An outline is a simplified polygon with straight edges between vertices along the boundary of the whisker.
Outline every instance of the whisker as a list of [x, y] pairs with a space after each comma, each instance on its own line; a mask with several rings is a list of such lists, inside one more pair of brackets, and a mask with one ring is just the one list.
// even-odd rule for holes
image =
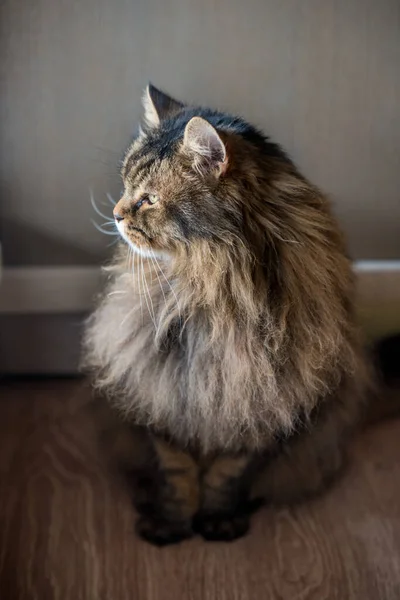
[[156, 276], [158, 280], [163, 297], [166, 306], [166, 303], [167, 305], [166, 298], [163, 286], [157, 270], [157, 266], [156, 265], [153, 257], [151, 253], [150, 256], [150, 258], [155, 269]]
[[[152, 288], [153, 284], [153, 263], [147, 263], [149, 264], [151, 268], [150, 269], [150, 285]], [[151, 256], [147, 257], [150, 258], [151, 258]]]
[[122, 328], [122, 327], [129, 317], [130, 317], [134, 310], [134, 308], [129, 311], [128, 312], [125, 316], [121, 322], [119, 327]]
[[92, 190], [90, 190], [90, 200], [93, 208], [97, 214], [107, 220], [111, 219], [110, 218], [110, 215], [106, 215], [100, 211], [98, 207], [95, 202]]
[[[153, 323], [155, 328], [157, 329], [155, 320], [154, 309], [152, 301], [150, 296], [148, 287], [147, 285], [146, 276], [144, 272], [143, 257], [142, 255], [140, 256], [141, 260], [141, 273], [143, 285], [143, 288], [145, 300], [150, 317]], [[151, 305], [151, 310], [150, 307], [150, 303]]]
[[143, 326], [143, 311], [142, 298], [140, 282], [139, 273], [139, 257], [138, 253], [135, 252], [134, 254], [135, 262], [135, 266], [136, 264], [136, 258], [137, 260], [137, 277], [138, 287], [138, 291], [140, 302], [141, 316], [142, 324]]
[[106, 196], [111, 204], [115, 206], [117, 203], [112, 197], [109, 193], [106, 193]]
[[[165, 308], [167, 308], [167, 302], [163, 286], [160, 278], [158, 272], [156, 264], [152, 255], [151, 253], [150, 256], [152, 266], [152, 270], [154, 268], [155, 273], [161, 290], [164, 302]], [[160, 317], [159, 321], [157, 329], [156, 328], [155, 338], [158, 339], [159, 333], [159, 331], [161, 327], [161, 319]]]
[[128, 252], [126, 258], [125, 264], [128, 270], [130, 270], [132, 266], [132, 251], [133, 253], [131, 246], [128, 245]]
[[[131, 259], [133, 255], [133, 251], [131, 247], [129, 245], [128, 249], [128, 253], [126, 259], [126, 265], [129, 271], [132, 265], [131, 262]], [[128, 312], [123, 319], [120, 324], [120, 328], [122, 327], [127, 320], [132, 314], [135, 310], [136, 308], [135, 304]], [[107, 295], [117, 294], [119, 293], [122, 294], [126, 294], [126, 291], [122, 291], [120, 292], [116, 291], [111, 293]], [[132, 274], [133, 272], [133, 266], [132, 268]]]
[[151, 252], [161, 273], [168, 285], [175, 299], [177, 305], [179, 316], [180, 324], [182, 324], [182, 320], [180, 306], [177, 296], [164, 272], [161, 267], [155, 254], [153, 249], [151, 249]]
[[154, 320], [156, 323], [156, 313], [153, 302], [153, 299], [151, 295], [150, 291], [153, 287], [153, 267], [152, 263], [147, 262], [147, 263], [150, 267], [150, 287], [147, 280], [146, 273], [145, 274], [145, 279], [148, 296], [152, 307], [153, 317], [154, 315]]
[[105, 230], [100, 226], [92, 219], [91, 218], [91, 222], [97, 230], [106, 235], [115, 236], [117, 236], [118, 238], [119, 235], [117, 231], [113, 231], [115, 232]]

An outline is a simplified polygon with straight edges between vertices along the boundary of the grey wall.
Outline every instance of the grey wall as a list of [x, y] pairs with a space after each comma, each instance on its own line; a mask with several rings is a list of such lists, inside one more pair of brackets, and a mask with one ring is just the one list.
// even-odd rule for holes
[[242, 114], [264, 128], [287, 148], [305, 173], [329, 193], [349, 238], [351, 252], [357, 257], [400, 257], [400, 2], [396, 0], [160, 0], [5, 0], [1, 3], [0, 62], [1, 108], [1, 237], [7, 264], [74, 264], [95, 263], [107, 256], [110, 238], [98, 234], [89, 221], [93, 214], [87, 191], [92, 185], [100, 202], [105, 191], [118, 195], [119, 181], [115, 164], [141, 113], [140, 93], [148, 79], [182, 99], [211, 104]]

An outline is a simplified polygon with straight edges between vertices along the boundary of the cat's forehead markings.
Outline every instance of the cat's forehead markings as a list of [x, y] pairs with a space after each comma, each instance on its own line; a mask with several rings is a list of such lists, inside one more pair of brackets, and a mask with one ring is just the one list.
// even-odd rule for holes
[[132, 194], [134, 198], [137, 198], [141, 196], [145, 193], [150, 193], [152, 190], [151, 181], [151, 177], [143, 177], [140, 181], [136, 182], [132, 190], [133, 194]]
[[149, 179], [149, 175], [148, 171], [144, 170], [137, 170], [139, 171], [134, 171], [136, 172], [132, 174], [130, 173], [127, 177], [127, 181], [132, 188], [136, 188], [144, 184], [142, 183], [146, 181]]
[[150, 183], [151, 179], [147, 173], [147, 176], [143, 176], [139, 178], [132, 180], [129, 178], [127, 178], [126, 189], [130, 198], [134, 200], [137, 199], [145, 193], [149, 193], [151, 191], [151, 187]]
[[131, 148], [127, 153], [125, 158], [124, 165], [124, 174], [126, 178], [134, 172], [138, 167], [141, 162], [143, 162], [144, 156], [141, 155], [139, 151]]
[[123, 165], [123, 176], [127, 176], [133, 164], [135, 154], [139, 153], [140, 149], [143, 144], [143, 140], [140, 138], [138, 138], [129, 146], [125, 154]]
[[154, 162], [155, 158], [153, 154], [147, 153], [143, 155], [133, 152], [129, 157], [126, 162], [126, 164], [124, 176], [131, 181], [133, 181], [139, 177], [146, 175], [149, 169]]

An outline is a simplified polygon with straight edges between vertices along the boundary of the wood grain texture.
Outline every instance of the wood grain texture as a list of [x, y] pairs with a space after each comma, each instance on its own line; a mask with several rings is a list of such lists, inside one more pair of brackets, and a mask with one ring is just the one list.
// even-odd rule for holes
[[392, 421], [365, 432], [353, 445], [351, 466], [343, 479], [324, 497], [294, 509], [265, 509], [255, 516], [250, 535], [232, 544], [211, 544], [195, 539], [174, 547], [158, 549], [139, 541], [133, 533], [133, 513], [126, 490], [106, 472], [95, 448], [93, 416], [87, 409], [90, 394], [82, 382], [69, 380], [2, 383], [0, 390], [0, 597], [5, 600], [173, 600], [183, 598], [190, 600], [394, 600], [399, 597], [400, 583], [400, 421]]
[[95, 215], [89, 201], [89, 187], [93, 187], [103, 212], [112, 210], [104, 197], [107, 190], [118, 197], [121, 183], [115, 167], [142, 113], [140, 95], [148, 80], [183, 100], [207, 104], [243, 114], [283, 144], [307, 175], [330, 194], [349, 239], [353, 257], [394, 258], [400, 255], [399, 221], [400, 217], [400, 4], [398, 0], [211, 0], [35, 0], [2, 0], [0, 7], [0, 189], [3, 199], [0, 235], [7, 264], [95, 264], [109, 253], [108, 240], [89, 223]]

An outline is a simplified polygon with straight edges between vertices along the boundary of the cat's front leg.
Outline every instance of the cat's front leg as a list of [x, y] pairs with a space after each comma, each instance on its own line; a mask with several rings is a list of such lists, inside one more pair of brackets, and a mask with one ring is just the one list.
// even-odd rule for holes
[[194, 520], [194, 529], [206, 539], [212, 541], [231, 541], [246, 534], [249, 528], [249, 513], [248, 496], [249, 484], [248, 477], [251, 457], [247, 455], [223, 455], [216, 458], [205, 471], [201, 483], [201, 504], [200, 509]]
[[141, 511], [138, 505], [139, 515], [136, 526], [138, 534], [144, 539], [156, 545], [161, 546], [178, 542], [193, 536], [192, 519], [199, 506], [199, 485], [198, 466], [190, 454], [181, 450], [162, 438], [154, 437], [153, 441], [158, 464], [151, 476], [156, 478], [156, 484], [151, 487], [153, 496], [150, 503], [147, 503], [147, 510]]

